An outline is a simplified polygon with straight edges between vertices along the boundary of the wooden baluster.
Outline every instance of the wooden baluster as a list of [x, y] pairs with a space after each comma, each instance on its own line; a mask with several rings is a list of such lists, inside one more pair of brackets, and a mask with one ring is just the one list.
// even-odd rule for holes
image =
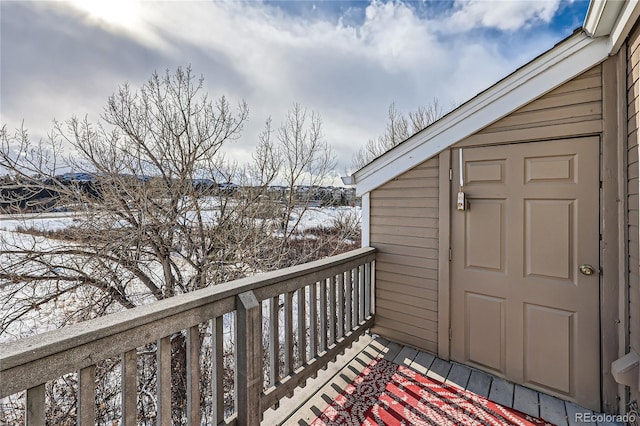
[[320, 301], [319, 305], [320, 313], [320, 351], [325, 352], [327, 349], [327, 286], [326, 279], [323, 279], [320, 283]]
[[186, 370], [187, 384], [186, 382], [187, 392], [187, 424], [192, 425], [200, 425], [200, 340], [199, 325], [190, 327], [187, 331], [187, 336], [186, 345], [187, 349]]
[[371, 314], [371, 274], [372, 272], [371, 267], [372, 267], [371, 263], [367, 263], [364, 265], [365, 277], [364, 281], [365, 289], [365, 305], [364, 303], [365, 308], [364, 313], [367, 319]]
[[317, 303], [317, 295], [318, 287], [317, 283], [312, 283], [309, 287], [309, 358], [312, 359], [316, 357], [318, 352], [318, 334]]
[[360, 310], [359, 317], [359, 322], [365, 321], [365, 300], [366, 296], [365, 287], [365, 269], [363, 264], [358, 268], [360, 277], [359, 280], [360, 291], [359, 312]]
[[371, 304], [371, 314], [375, 314], [376, 310], [376, 300], [375, 295], [376, 287], [375, 289], [376, 277], [376, 263], [374, 259], [370, 264], [370, 272], [371, 270], [370, 278], [370, 282]]
[[353, 299], [353, 317], [352, 328], [355, 328], [360, 322], [359, 312], [360, 312], [359, 308], [360, 302], [360, 296], [359, 287], [360, 289], [359, 280], [359, 270], [357, 267], [352, 270], [353, 274], [353, 292], [354, 290]]
[[279, 359], [280, 355], [279, 346], [280, 339], [279, 338], [279, 296], [269, 298], [269, 334], [270, 338], [269, 349], [270, 377], [270, 385], [274, 387], [280, 379], [280, 374], [279, 370], [280, 364]]
[[122, 356], [121, 366], [122, 370], [122, 412], [123, 423], [127, 426], [137, 424], [137, 352], [135, 349], [130, 351], [125, 352]]
[[45, 384], [41, 384], [27, 390], [26, 403], [26, 424], [30, 426], [45, 426]]
[[329, 278], [329, 327], [329, 345], [333, 345], [336, 340], [336, 280], [335, 275]]
[[213, 406], [213, 417], [215, 424], [223, 422], [225, 414], [224, 397], [224, 352], [223, 343], [224, 339], [223, 332], [223, 315], [210, 320], [212, 337], [212, 350], [211, 375], [212, 381], [211, 386]]
[[352, 285], [352, 271], [346, 271], [345, 291], [346, 297], [345, 305], [346, 309], [345, 316], [345, 325], [347, 330], [351, 330], [353, 328], [352, 313], [352, 290], [353, 292]]
[[[78, 424], [83, 425], [94, 425], [96, 416], [95, 414], [96, 404], [95, 398], [96, 394], [95, 389], [95, 365], [91, 365], [91, 366], [81, 369], [78, 374], [79, 383], [78, 384], [78, 402], [77, 404], [78, 410], [77, 414]], [[124, 386], [123, 388], [123, 401], [124, 399]]]
[[261, 318], [261, 305], [256, 298], [254, 292], [250, 291], [236, 296], [237, 316], [237, 326], [236, 357], [237, 380], [236, 384], [237, 394], [237, 425], [259, 425], [262, 417], [261, 404], [261, 394], [263, 385], [262, 364], [262, 341]]
[[171, 393], [171, 338], [169, 336], [158, 339], [157, 348], [157, 392], [157, 424], [161, 426], [170, 426], [172, 422], [171, 415], [171, 404], [172, 400]]
[[293, 311], [292, 306], [293, 292], [287, 292], [284, 296], [284, 367], [285, 375], [289, 375], [294, 369], [293, 360]]
[[337, 277], [337, 333], [336, 338], [339, 339], [344, 336], [344, 295], [344, 273], [340, 273]]
[[297, 350], [301, 366], [306, 363], [306, 301], [305, 293], [307, 288], [303, 287], [297, 290], [297, 321], [298, 343]]

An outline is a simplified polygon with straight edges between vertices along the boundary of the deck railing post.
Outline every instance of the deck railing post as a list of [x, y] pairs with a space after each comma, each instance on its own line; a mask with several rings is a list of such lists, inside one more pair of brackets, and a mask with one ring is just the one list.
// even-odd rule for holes
[[224, 385], [223, 380], [224, 376], [223, 327], [223, 315], [210, 320], [212, 335], [211, 379], [211, 385], [213, 412], [213, 417], [215, 424], [223, 422], [225, 413], [224, 398]]
[[167, 336], [158, 340], [156, 358], [157, 356], [157, 416], [156, 421], [158, 426], [169, 426], [172, 422], [171, 415], [172, 409], [171, 404], [172, 400], [171, 385], [171, 336]]
[[274, 387], [280, 379], [280, 353], [279, 318], [280, 305], [279, 296], [269, 298], [269, 337], [270, 335], [269, 350], [270, 376], [270, 385]]
[[91, 425], [95, 424], [95, 411], [96, 407], [95, 394], [95, 380], [96, 376], [95, 371], [95, 365], [80, 369], [78, 376], [79, 381], [78, 386], [78, 401], [77, 405], [78, 409], [77, 417], [79, 425]]
[[372, 289], [371, 283], [372, 271], [372, 267], [371, 263], [367, 263], [364, 265], [365, 279], [364, 283], [365, 287], [364, 314], [366, 319], [371, 315], [372, 309], [371, 310], [372, 296], [371, 288]]
[[361, 265], [358, 269], [359, 277], [359, 302], [358, 300], [359, 306], [359, 323], [366, 319], [365, 307], [366, 293], [365, 272], [366, 268], [365, 265]]
[[261, 306], [252, 290], [236, 296], [237, 322], [237, 345], [236, 356], [237, 378], [237, 421], [239, 425], [259, 425], [262, 413], [260, 403], [263, 382], [262, 373], [262, 342], [261, 319]]
[[320, 282], [320, 300], [319, 304], [320, 316], [320, 351], [325, 352], [327, 349], [327, 285], [327, 280], [323, 278]]
[[318, 283], [314, 283], [309, 286], [309, 348], [309, 358], [311, 359], [315, 358], [318, 352], [318, 324], [317, 301]]
[[137, 386], [138, 382], [137, 377], [137, 350], [126, 351], [122, 356], [122, 411], [123, 424], [127, 426], [137, 424]]
[[200, 343], [199, 325], [195, 325], [187, 330], [187, 358], [186, 362], [187, 386], [187, 423], [191, 425], [196, 425], [200, 424], [200, 353], [201, 348]]
[[26, 405], [26, 425], [31, 426], [45, 426], [45, 384], [41, 384], [27, 390]]
[[329, 277], [329, 325], [328, 323], [329, 331], [329, 345], [333, 345], [336, 341], [336, 276]]
[[293, 349], [294, 345], [293, 336], [293, 292], [284, 293], [284, 368], [284, 376], [289, 375], [294, 369], [294, 353]]

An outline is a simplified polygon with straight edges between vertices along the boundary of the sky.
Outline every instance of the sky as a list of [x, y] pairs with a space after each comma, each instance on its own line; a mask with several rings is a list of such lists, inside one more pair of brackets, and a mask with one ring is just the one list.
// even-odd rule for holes
[[587, 0], [505, 0], [341, 1], [331, 0], [249, 1], [234, 0], [162, 1], [106, 0], [37, 1], [0, 0], [0, 123], [13, 130], [23, 123], [34, 140], [45, 137], [55, 120], [65, 120], [75, 115], [97, 123], [109, 97], [125, 82], [138, 89], [154, 73], [189, 66], [205, 79], [205, 90], [213, 100], [223, 95], [234, 104], [244, 99], [251, 110], [241, 138], [225, 147], [227, 158], [243, 161], [250, 157], [267, 117], [278, 127], [295, 101], [321, 116], [324, 136], [337, 152], [336, 177], [352, 172], [351, 161], [358, 148], [384, 132], [388, 107], [394, 101], [398, 110], [407, 113], [436, 100], [446, 109], [461, 104], [548, 49], [582, 25], [588, 6]]

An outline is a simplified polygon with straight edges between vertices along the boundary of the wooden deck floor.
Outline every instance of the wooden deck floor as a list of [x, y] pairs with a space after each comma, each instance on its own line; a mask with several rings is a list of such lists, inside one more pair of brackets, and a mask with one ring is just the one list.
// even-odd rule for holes
[[[374, 358], [381, 356], [390, 361], [408, 366], [429, 377], [462, 388], [500, 404], [543, 419], [560, 426], [584, 424], [576, 421], [575, 413], [593, 413], [592, 411], [554, 397], [540, 393], [479, 371], [458, 364], [445, 361], [426, 353], [388, 341], [382, 338], [365, 335], [355, 342], [351, 348], [341, 355], [315, 378], [308, 380], [305, 387], [297, 389], [293, 397], [282, 400], [279, 409], [266, 411], [262, 425], [307, 425], [313, 421]], [[615, 423], [596, 423], [600, 425], [611, 425]]]

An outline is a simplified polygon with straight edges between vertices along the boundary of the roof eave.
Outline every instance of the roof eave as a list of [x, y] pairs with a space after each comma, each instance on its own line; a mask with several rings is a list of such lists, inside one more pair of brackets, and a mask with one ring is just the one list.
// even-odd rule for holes
[[636, 0], [622, 1], [600, 0], [591, 0], [583, 26], [584, 31], [589, 35], [593, 37], [598, 37], [609, 36], [610, 42], [610, 54], [615, 54], [620, 48], [627, 37], [640, 14], [640, 3]]
[[615, 54], [620, 48], [633, 28], [633, 27], [640, 16], [640, 2], [637, 0], [632, 0], [622, 4], [615, 2], [613, 3], [619, 6], [618, 14], [609, 34], [610, 44], [610, 54]]
[[[358, 196], [366, 193], [432, 157], [455, 143], [469, 136], [512, 112], [606, 59], [609, 53], [610, 45], [607, 38], [594, 39], [581, 32], [576, 34], [497, 83], [433, 124], [367, 165], [353, 174]], [[574, 57], [571, 66], [565, 60], [569, 57]]]

